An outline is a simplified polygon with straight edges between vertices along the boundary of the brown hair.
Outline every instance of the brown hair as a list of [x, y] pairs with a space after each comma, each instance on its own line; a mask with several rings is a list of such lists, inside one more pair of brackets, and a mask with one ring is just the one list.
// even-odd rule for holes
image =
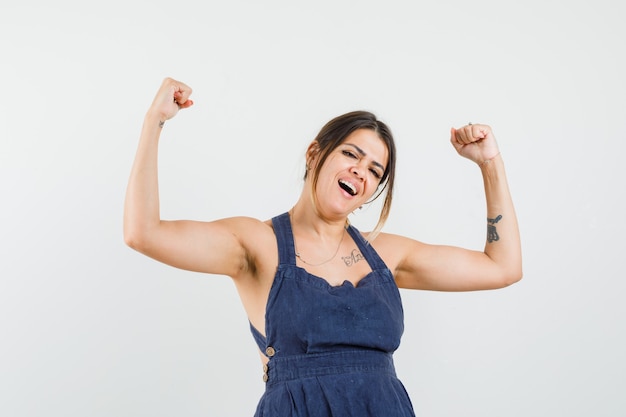
[[[384, 143], [388, 151], [388, 162], [385, 170], [380, 180], [377, 192], [369, 202], [374, 201], [386, 190], [385, 200], [376, 226], [368, 238], [370, 242], [377, 236], [389, 216], [391, 207], [395, 175], [396, 153], [395, 144], [391, 131], [385, 123], [377, 119], [373, 113], [365, 111], [353, 111], [334, 118], [323, 126], [314, 141], [317, 145], [317, 150], [318, 161], [312, 173], [312, 180], [313, 200], [316, 204], [315, 190], [321, 169], [324, 163], [333, 150], [343, 143], [350, 134], [359, 129], [368, 129], [374, 131]], [[308, 174], [307, 169], [303, 178], [306, 179]]]

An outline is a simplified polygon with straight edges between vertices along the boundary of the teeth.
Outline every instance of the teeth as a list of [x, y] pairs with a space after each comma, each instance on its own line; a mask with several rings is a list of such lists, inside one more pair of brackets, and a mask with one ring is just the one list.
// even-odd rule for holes
[[349, 193], [354, 196], [356, 193], [357, 192], [356, 189], [353, 184], [343, 180], [339, 180], [339, 182], [343, 189], [344, 189]]

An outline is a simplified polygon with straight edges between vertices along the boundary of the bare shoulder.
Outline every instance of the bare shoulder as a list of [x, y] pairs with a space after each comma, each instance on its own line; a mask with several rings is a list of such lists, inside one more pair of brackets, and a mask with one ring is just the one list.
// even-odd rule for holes
[[[380, 232], [371, 243], [373, 247], [392, 271], [396, 271], [408, 254], [414, 253], [427, 245], [419, 241], [403, 236], [395, 234]], [[368, 233], [363, 233], [363, 236], [367, 239], [370, 234]]]
[[271, 220], [260, 220], [255, 218], [242, 216], [238, 217], [225, 218], [217, 221], [229, 230], [240, 243], [247, 250], [256, 252], [268, 246], [268, 243], [275, 242], [275, 237]]
[[263, 233], [268, 232], [273, 233], [271, 226], [271, 221], [268, 220], [264, 221], [251, 217], [240, 216], [236, 217], [230, 217], [217, 220], [213, 223], [221, 224], [227, 227], [235, 233], [237, 233], [243, 236], [247, 233], [253, 232], [254, 233]]

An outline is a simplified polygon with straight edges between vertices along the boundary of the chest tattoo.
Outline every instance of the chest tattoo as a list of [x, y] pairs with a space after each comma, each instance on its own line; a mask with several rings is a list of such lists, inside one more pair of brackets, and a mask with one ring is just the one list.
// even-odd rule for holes
[[365, 259], [358, 249], [353, 249], [349, 256], [341, 257], [347, 267], [349, 267], [360, 261]]

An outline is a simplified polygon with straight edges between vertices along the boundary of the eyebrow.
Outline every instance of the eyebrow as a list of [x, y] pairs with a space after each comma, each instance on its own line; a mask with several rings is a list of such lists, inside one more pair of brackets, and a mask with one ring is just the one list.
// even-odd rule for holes
[[[350, 143], [344, 143], [344, 144], [352, 147], [363, 157], [367, 156], [367, 155], [361, 148], [354, 144]], [[376, 161], [372, 161], [372, 164], [380, 168], [383, 172], [385, 171], [385, 167], [380, 163]]]

